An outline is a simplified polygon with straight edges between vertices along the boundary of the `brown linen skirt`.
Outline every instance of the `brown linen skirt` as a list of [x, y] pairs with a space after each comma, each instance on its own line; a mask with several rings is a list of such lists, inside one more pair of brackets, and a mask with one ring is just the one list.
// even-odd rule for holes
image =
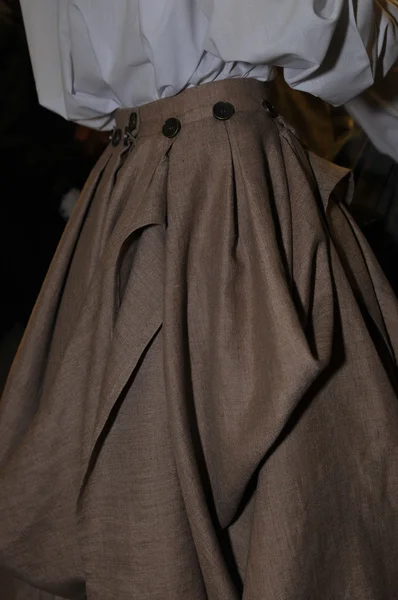
[[209, 84], [135, 110], [119, 112], [113, 139], [92, 174], [57, 251], [12, 370], [0, 407], [0, 564], [33, 586], [61, 596], [102, 600], [394, 600], [398, 595], [398, 429], [397, 376], [398, 313], [396, 300], [344, 204], [350, 193], [350, 175], [307, 152], [269, 103], [267, 86], [250, 79]]

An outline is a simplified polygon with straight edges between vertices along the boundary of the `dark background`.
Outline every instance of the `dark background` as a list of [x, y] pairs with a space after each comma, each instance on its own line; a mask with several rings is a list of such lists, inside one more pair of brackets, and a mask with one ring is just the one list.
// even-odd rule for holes
[[107, 137], [74, 125], [40, 107], [38, 103], [19, 4], [14, 0], [0, 0], [0, 222], [0, 391], [3, 386], [10, 362], [19, 342], [52, 257], [65, 226], [65, 220], [59, 212], [62, 197], [71, 189], [81, 189], [92, 167], [102, 150]]

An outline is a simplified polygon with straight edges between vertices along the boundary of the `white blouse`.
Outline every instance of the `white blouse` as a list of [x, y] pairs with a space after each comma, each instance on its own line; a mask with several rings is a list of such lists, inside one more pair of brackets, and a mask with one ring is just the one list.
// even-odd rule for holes
[[[375, 79], [386, 75], [398, 59], [398, 7], [384, 0], [21, 0], [39, 97], [42, 104], [69, 119], [97, 128], [110, 128], [115, 108], [137, 106], [158, 99], [174, 95], [182, 90], [199, 84], [232, 77], [253, 77], [265, 81], [273, 78], [273, 66], [283, 67], [285, 78], [290, 86], [310, 93], [336, 105], [347, 103], [372, 85]], [[398, 131], [395, 114], [390, 124], [395, 121], [396, 136], [392, 141], [392, 152], [398, 159]], [[363, 99], [351, 111], [366, 114], [367, 100]], [[383, 132], [378, 132], [376, 143], [383, 148]], [[383, 149], [391, 154], [391, 139]], [[379, 109], [385, 115], [385, 106]], [[372, 102], [372, 119], [375, 110]]]

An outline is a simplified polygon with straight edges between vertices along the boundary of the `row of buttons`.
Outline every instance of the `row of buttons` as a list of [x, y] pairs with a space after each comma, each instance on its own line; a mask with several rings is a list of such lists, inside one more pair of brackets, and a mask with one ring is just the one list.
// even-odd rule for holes
[[[231, 119], [235, 113], [235, 108], [230, 102], [218, 102], [213, 107], [213, 116], [218, 120], [223, 121]], [[172, 138], [176, 137], [181, 129], [181, 122], [176, 117], [171, 117], [165, 121], [162, 130], [163, 135], [167, 138]], [[136, 129], [138, 120], [137, 113], [133, 112], [130, 117], [129, 126], [125, 128], [124, 137], [125, 146], [130, 138], [134, 130]], [[264, 109], [272, 118], [276, 118], [278, 115], [276, 108], [267, 100], [263, 100], [262, 105]], [[121, 142], [122, 136], [122, 130], [118, 128], [113, 131], [111, 138], [112, 145], [117, 146]]]

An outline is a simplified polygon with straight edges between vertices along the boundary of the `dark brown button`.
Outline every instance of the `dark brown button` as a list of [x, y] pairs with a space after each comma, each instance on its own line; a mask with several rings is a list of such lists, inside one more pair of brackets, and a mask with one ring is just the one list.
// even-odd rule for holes
[[165, 122], [163, 126], [162, 132], [165, 137], [170, 138], [174, 138], [179, 132], [181, 128], [181, 124], [179, 120], [176, 118], [170, 118], [165, 121]]
[[275, 107], [271, 102], [267, 100], [263, 100], [262, 103], [262, 105], [265, 111], [269, 114], [271, 118], [275, 118], [278, 117], [278, 113], [279, 114]]
[[129, 128], [132, 132], [133, 131], [137, 128], [137, 120], [138, 120], [136, 112], [132, 112], [130, 116], [129, 123]]
[[234, 114], [235, 110], [233, 105], [227, 102], [217, 102], [213, 107], [213, 116], [218, 120], [227, 120], [231, 118]]
[[113, 146], [116, 147], [120, 142], [122, 138], [122, 133], [121, 129], [115, 129], [113, 132], [111, 141]]

